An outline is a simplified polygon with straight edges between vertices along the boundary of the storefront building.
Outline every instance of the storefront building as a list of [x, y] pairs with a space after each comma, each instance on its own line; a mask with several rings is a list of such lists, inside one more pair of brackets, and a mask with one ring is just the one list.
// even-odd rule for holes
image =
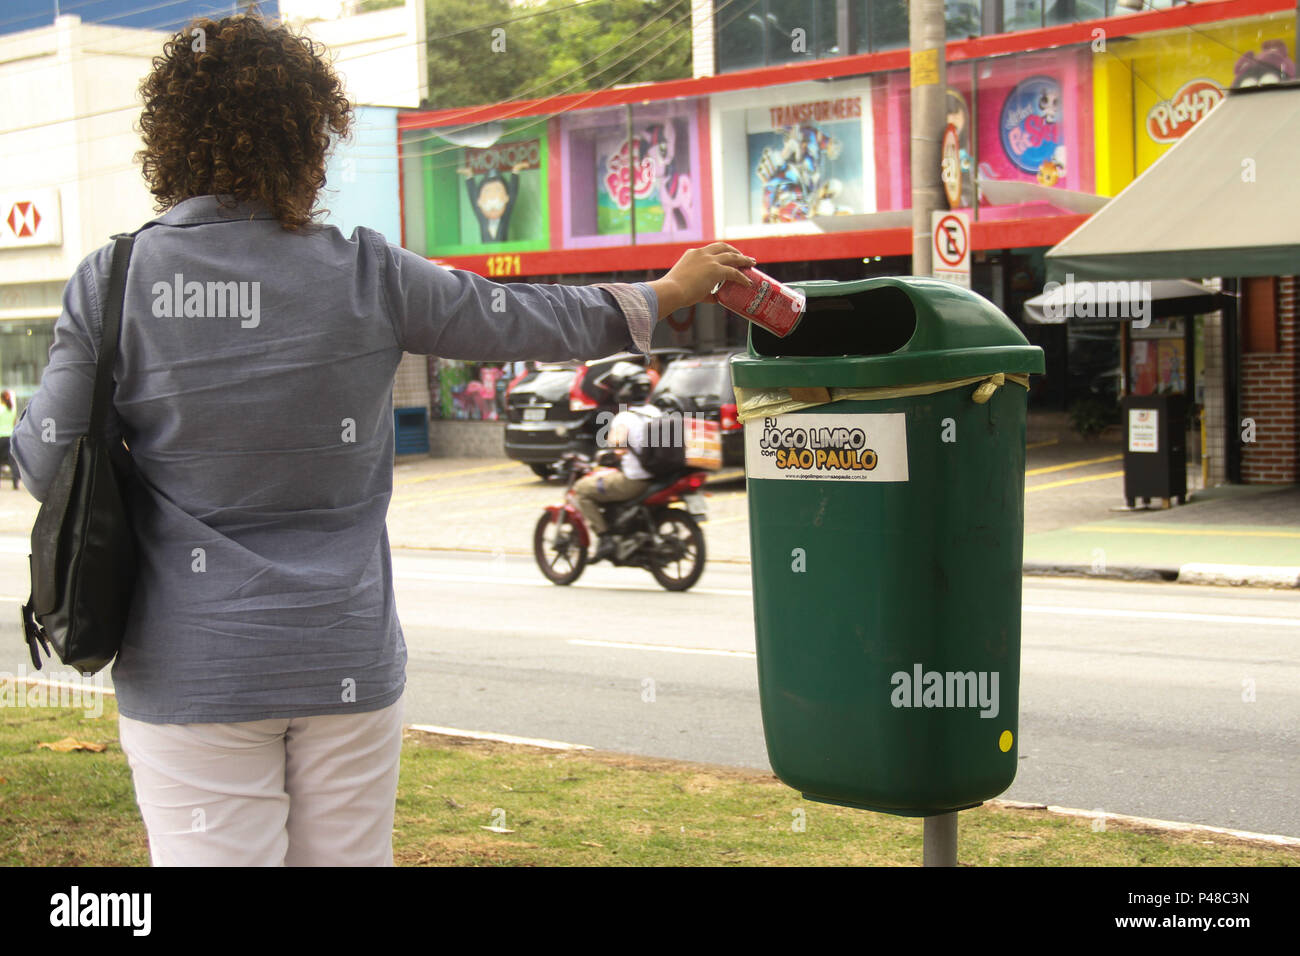
[[[1296, 442], [1297, 390], [1295, 276], [1243, 276], [1223, 255], [1187, 268], [1222, 270], [1224, 290], [1235, 300], [1229, 309], [1202, 315], [1156, 321], [1141, 329], [1131, 323], [1116, 329], [1120, 392], [1130, 394], [1183, 393], [1197, 413], [1192, 417], [1194, 445], [1203, 455], [1207, 482], [1279, 483], [1300, 480], [1300, 446]], [[1104, 55], [1094, 56], [1096, 175], [1100, 191], [1113, 196], [1149, 170], [1224, 100], [1230, 91], [1291, 82], [1296, 79], [1295, 9], [1286, 6], [1254, 16], [1112, 40]], [[1206, 222], [1237, 223], [1245, 211], [1205, 199], [1217, 184], [1192, 180], [1183, 195], [1159, 218], [1167, 219], [1192, 208]], [[1258, 189], [1268, 197], [1263, 215], [1274, 220], [1300, 207], [1296, 185], [1261, 175]], [[1256, 151], [1243, 140], [1223, 162], [1228, 175], [1254, 190]], [[1270, 133], [1267, 120], [1251, 133], [1266, 140]], [[1230, 9], [1247, 5], [1221, 4]]]
[[[405, 112], [399, 117], [405, 245], [445, 264], [515, 281], [634, 281], [659, 275], [687, 248], [718, 238], [737, 244], [778, 280], [845, 279], [911, 272], [910, 83], [906, 38], [889, 3], [864, 3], [849, 24], [857, 41], [842, 43], [846, 20], [830, 15], [843, 4], [781, 4], [771, 10], [787, 36], [807, 20], [805, 52], [788, 58], [770, 35], [746, 48], [762, 57], [740, 57], [734, 18], [696, 30], [696, 78], [569, 96], [442, 111]], [[1229, 0], [1130, 13], [1110, 3], [1041, 6], [983, 3], [948, 5], [947, 74], [952, 206], [972, 218], [972, 287], [1023, 324], [1023, 302], [1044, 290], [1044, 254], [1151, 165], [1234, 85], [1294, 77], [1295, 6], [1285, 0]], [[1124, 391], [1184, 389], [1201, 402], [1221, 362], [1217, 314], [1134, 333], [1124, 368], [1120, 325], [1023, 325], [1027, 336], [1047, 351], [1048, 374], [1034, 379], [1030, 407], [1061, 414], [1088, 400], [1111, 406]], [[702, 306], [660, 324], [655, 343], [710, 350], [743, 346], [744, 324], [715, 306]], [[707, 35], [721, 75], [700, 68]], [[485, 386], [482, 367], [445, 371]], [[443, 414], [473, 418], [474, 411], [444, 401]]]
[[[134, 155], [143, 145], [134, 125], [139, 117], [139, 85], [170, 33], [212, 6], [193, 0], [141, 17], [133, 0], [106, 0], [80, 16], [47, 10], [0, 24], [0, 188], [0, 388], [14, 391], [21, 411], [35, 392], [48, 361], [65, 286], [83, 259], [117, 233], [134, 230], [158, 214]], [[328, 41], [334, 64], [355, 103], [390, 103], [384, 107], [357, 106], [352, 140], [340, 143], [330, 159], [322, 204], [329, 212], [324, 218], [348, 233], [358, 224], [378, 229], [396, 243], [401, 235], [397, 154], [397, 107], [416, 104], [426, 94], [423, 3], [409, 0], [406, 5], [335, 19], [316, 18], [294, 26], [319, 41]], [[398, 421], [417, 413], [427, 422], [430, 401], [424, 357], [406, 356], [400, 366], [393, 400]], [[303, 2], [265, 4], [266, 16], [302, 13]], [[427, 428], [421, 424], [419, 447], [427, 449]], [[126, 27], [122, 24], [147, 23], [152, 29]]]

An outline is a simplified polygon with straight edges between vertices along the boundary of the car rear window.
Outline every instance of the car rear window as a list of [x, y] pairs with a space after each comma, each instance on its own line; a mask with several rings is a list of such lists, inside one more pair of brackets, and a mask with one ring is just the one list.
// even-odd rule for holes
[[673, 393], [692, 396], [715, 395], [723, 399], [728, 398], [731, 392], [729, 370], [726, 365], [714, 363], [705, 363], [689, 360], [680, 360], [671, 365], [664, 373], [658, 388], [658, 392], [671, 390]]
[[532, 379], [522, 383], [513, 390], [512, 394], [534, 394], [541, 398], [556, 400], [566, 397], [576, 373], [572, 370], [547, 370], [539, 371]]

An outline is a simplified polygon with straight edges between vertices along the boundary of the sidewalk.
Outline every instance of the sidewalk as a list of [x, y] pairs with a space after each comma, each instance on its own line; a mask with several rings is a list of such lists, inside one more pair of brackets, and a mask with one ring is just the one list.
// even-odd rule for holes
[[1025, 536], [1025, 571], [1032, 574], [1072, 574], [1194, 583], [1288, 587], [1300, 587], [1300, 486], [1235, 485], [1192, 491], [1186, 505], [1097, 516], [1080, 514], [1080, 521], [1064, 527]]

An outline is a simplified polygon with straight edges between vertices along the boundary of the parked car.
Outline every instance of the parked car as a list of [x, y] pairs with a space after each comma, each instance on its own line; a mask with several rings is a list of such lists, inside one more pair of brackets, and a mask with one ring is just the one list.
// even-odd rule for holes
[[617, 411], [610, 390], [602, 383], [615, 363], [626, 361], [646, 367], [652, 357], [666, 364], [688, 352], [680, 348], [658, 348], [647, 355], [640, 353], [622, 353], [582, 363], [550, 363], [541, 365], [508, 384], [505, 396], [506, 420], [504, 447], [506, 456], [526, 464], [540, 477], [559, 477], [562, 458], [569, 451], [593, 457], [595, 450], [601, 411]]
[[681, 358], [669, 365], [651, 396], [651, 403], [664, 410], [693, 414], [718, 423], [720, 427], [724, 466], [744, 464], [744, 438], [743, 427], [737, 418], [737, 406], [730, 373], [730, 360], [739, 350], [725, 352]]

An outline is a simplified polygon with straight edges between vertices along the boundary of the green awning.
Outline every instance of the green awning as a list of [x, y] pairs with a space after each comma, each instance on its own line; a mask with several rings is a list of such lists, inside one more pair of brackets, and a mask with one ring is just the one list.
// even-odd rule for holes
[[1300, 273], [1300, 83], [1290, 82], [1231, 91], [1208, 115], [1122, 192], [1045, 255], [1048, 281], [1064, 282], [1069, 274], [1077, 280], [1112, 280], [1289, 275]]

